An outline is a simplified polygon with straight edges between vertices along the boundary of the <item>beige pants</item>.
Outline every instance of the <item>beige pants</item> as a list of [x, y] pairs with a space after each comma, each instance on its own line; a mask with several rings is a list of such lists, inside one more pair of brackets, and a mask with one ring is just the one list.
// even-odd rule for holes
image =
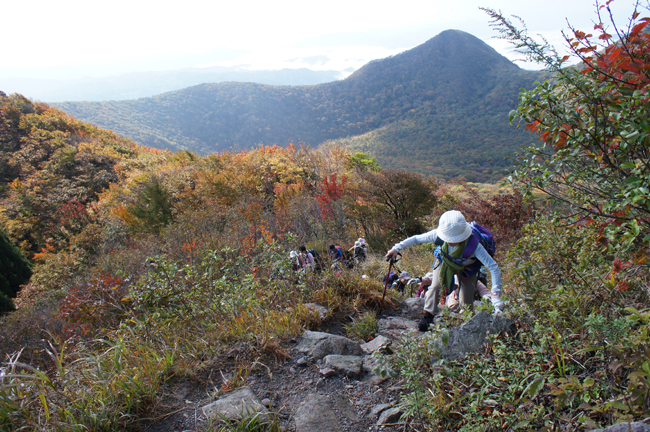
[[[442, 266], [438, 266], [438, 268], [434, 270], [432, 278], [432, 284], [427, 291], [425, 297], [424, 311], [431, 313], [433, 315], [437, 315], [439, 311], [438, 305], [440, 301], [440, 291], [441, 287], [439, 279], [439, 273]], [[474, 291], [476, 287], [478, 276], [478, 274], [474, 274], [468, 278], [463, 278], [459, 275], [460, 283], [460, 289], [458, 293], [458, 298], [455, 302], [453, 307], [456, 309], [460, 309], [464, 304], [473, 304]]]

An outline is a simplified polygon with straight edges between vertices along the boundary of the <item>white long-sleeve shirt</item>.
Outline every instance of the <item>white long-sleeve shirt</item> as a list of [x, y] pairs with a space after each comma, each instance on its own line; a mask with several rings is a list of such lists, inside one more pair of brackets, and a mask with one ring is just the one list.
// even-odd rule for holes
[[[490, 273], [492, 286], [491, 291], [493, 295], [500, 296], [502, 286], [500, 276], [500, 271], [498, 265], [479, 242], [473, 254], [464, 262], [461, 265], [465, 266], [474, 263], [476, 259], [480, 260], [483, 265], [486, 266]], [[438, 238], [436, 228], [426, 233], [412, 236], [394, 245], [392, 248], [399, 252], [405, 248], [418, 244], [422, 244], [426, 243], [435, 242]], [[448, 246], [448, 253], [451, 254], [457, 246]]]

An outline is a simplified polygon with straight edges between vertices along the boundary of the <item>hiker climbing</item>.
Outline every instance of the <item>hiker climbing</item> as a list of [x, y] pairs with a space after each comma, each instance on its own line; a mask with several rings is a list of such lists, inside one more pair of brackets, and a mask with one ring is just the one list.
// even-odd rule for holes
[[333, 270], [340, 270], [344, 261], [344, 254], [342, 249], [340, 246], [336, 246], [333, 244], [329, 244], [329, 252], [332, 263], [331, 268]]
[[366, 260], [367, 258], [367, 252], [360, 241], [356, 241], [352, 250], [353, 257], [356, 262], [359, 263]]
[[423, 316], [418, 324], [420, 331], [426, 331], [433, 322], [439, 311], [438, 306], [441, 288], [445, 294], [451, 292], [454, 286], [454, 276], [458, 277], [460, 287], [458, 293], [458, 309], [468, 304], [472, 304], [481, 265], [485, 265], [491, 274], [492, 288], [490, 298], [496, 310], [501, 310], [503, 304], [500, 298], [501, 286], [500, 269], [485, 246], [494, 254], [494, 241], [491, 234], [483, 227], [475, 223], [467, 223], [461, 212], [453, 210], [444, 213], [440, 218], [438, 228], [423, 234], [412, 236], [395, 245], [387, 253], [385, 258], [389, 259], [405, 248], [416, 244], [433, 243], [441, 247], [437, 249], [436, 260], [431, 278], [432, 282], [425, 295], [425, 302]]
[[315, 271], [315, 257], [304, 245], [299, 247], [300, 253], [300, 257], [303, 263], [303, 268], [307, 271]]
[[295, 251], [291, 251], [289, 255], [290, 261], [291, 259], [291, 264], [292, 270], [297, 271], [301, 270], [303, 267], [304, 263], [300, 255]]
[[406, 285], [409, 281], [411, 278], [408, 272], [404, 271], [402, 271], [399, 275], [399, 277], [395, 278], [391, 285], [391, 288], [396, 290], [401, 293], [404, 293]]

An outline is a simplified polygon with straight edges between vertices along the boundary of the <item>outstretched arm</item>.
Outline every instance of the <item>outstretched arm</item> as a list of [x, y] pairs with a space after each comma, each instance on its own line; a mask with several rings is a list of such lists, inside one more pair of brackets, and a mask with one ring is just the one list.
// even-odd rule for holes
[[436, 241], [438, 237], [435, 229], [426, 233], [412, 236], [394, 245], [393, 248], [388, 251], [386, 255], [386, 259], [392, 257], [405, 248], [413, 245], [427, 243]]

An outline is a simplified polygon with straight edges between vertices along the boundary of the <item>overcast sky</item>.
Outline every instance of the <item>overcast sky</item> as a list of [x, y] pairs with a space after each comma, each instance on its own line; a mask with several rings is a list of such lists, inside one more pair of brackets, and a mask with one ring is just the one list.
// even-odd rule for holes
[[[287, 0], [219, 0], [215, 1], [195, 0], [117, 0], [101, 2], [82, 0], [31, 0], [27, 1], [4, 1], [0, 7], [0, 31], [4, 40], [0, 56], [0, 77], [73, 78], [84, 76], [104, 76], [137, 71], [174, 69], [213, 65], [248, 65], [256, 69], [276, 69], [284, 67], [310, 67], [314, 69], [335, 69], [358, 68], [370, 60], [395, 54], [419, 45], [446, 29], [459, 29], [477, 36], [512, 60], [515, 56], [507, 44], [492, 38], [495, 34], [485, 13], [478, 6], [500, 10], [506, 15], [518, 15], [525, 21], [531, 34], [541, 34], [558, 47], [562, 45], [560, 31], [567, 28], [567, 20], [577, 28], [591, 31], [595, 17], [594, 0], [332, 0], [326, 2]], [[626, 22], [632, 10], [632, 0], [616, 0], [611, 4], [621, 24]]]

